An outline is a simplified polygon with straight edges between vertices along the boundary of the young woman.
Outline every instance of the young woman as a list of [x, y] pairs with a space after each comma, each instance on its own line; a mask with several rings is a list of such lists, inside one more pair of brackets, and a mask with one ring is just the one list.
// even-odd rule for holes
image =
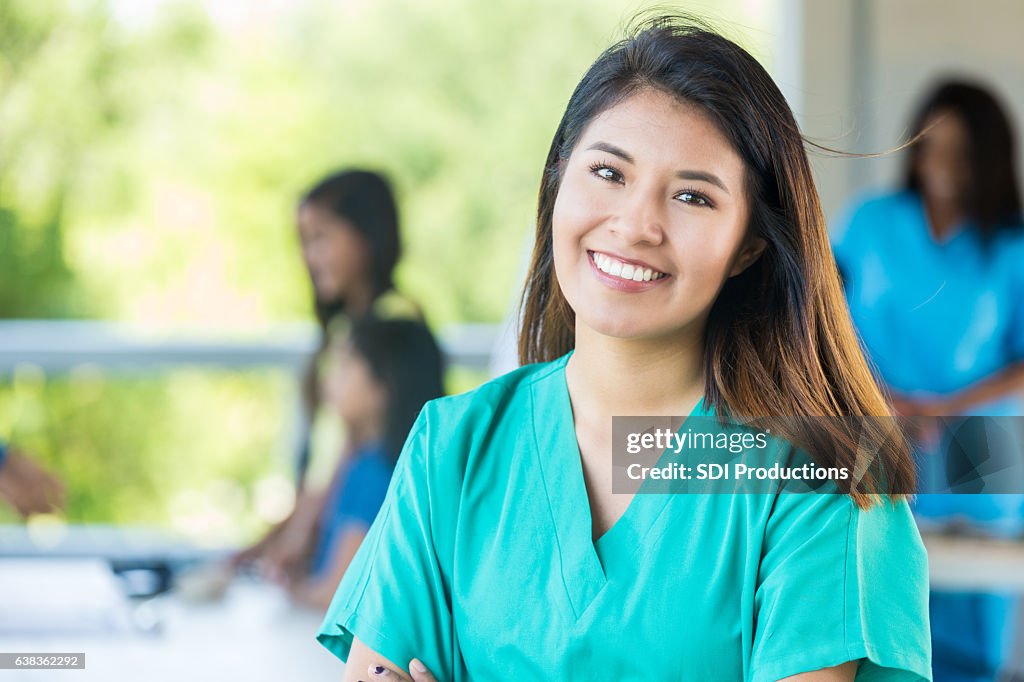
[[396, 458], [417, 415], [425, 402], [443, 395], [443, 357], [433, 336], [424, 323], [404, 319], [380, 320], [365, 318], [353, 327], [349, 339], [335, 351], [336, 361], [328, 371], [325, 385], [326, 399], [344, 423], [352, 453], [341, 460], [329, 489], [322, 499], [313, 532], [308, 535], [303, 560], [289, 567], [283, 574], [291, 594], [297, 601], [321, 609], [327, 608], [338, 584], [383, 503]]
[[[982, 86], [964, 81], [942, 81], [924, 96], [911, 124], [914, 134], [924, 134], [908, 155], [903, 188], [859, 198], [847, 211], [835, 237], [835, 255], [845, 277], [851, 314], [883, 381], [888, 384], [898, 411], [909, 416], [1022, 415], [1024, 384], [1024, 226], [1015, 161], [1016, 145], [1009, 118], [994, 95]], [[932, 593], [930, 610], [937, 679], [994, 679], [1001, 664], [1010, 659], [1014, 646], [1013, 625], [1019, 599], [1008, 595]], [[922, 522], [966, 521], [976, 530], [1010, 537], [1024, 532], [1024, 494], [922, 494], [915, 502], [914, 511]], [[990, 428], [967, 450], [974, 461], [983, 461], [980, 446], [1001, 457], [1022, 452], [1021, 434], [1009, 432]], [[945, 479], [945, 446], [922, 444], [922, 468], [928, 478]], [[960, 428], [959, 440], [966, 443], [965, 432], [979, 422], [973, 419]], [[1012, 470], [1006, 470], [1000, 482], [1011, 481]]]
[[[840, 494], [612, 494], [612, 415], [767, 416], [785, 415], [884, 415], [888, 407], [871, 377], [852, 331], [800, 134], [785, 100], [762, 67], [739, 46], [688, 20], [659, 16], [642, 23], [598, 58], [575, 89], [556, 133], [542, 175], [535, 252], [525, 289], [520, 353], [525, 366], [467, 393], [426, 403], [404, 446], [384, 506], [332, 602], [318, 638], [347, 663], [344, 680], [399, 678], [455, 680], [774, 680], [929, 679], [926, 556], [904, 496], [883, 494], [876, 477]], [[891, 490], [909, 490], [914, 475], [905, 443], [891, 440], [876, 453]], [[812, 456], [823, 465], [854, 461], [857, 444], [838, 432]], [[803, 443], [779, 418], [771, 431], [788, 452]]]
[[[293, 512], [257, 542], [232, 556], [231, 563], [235, 567], [259, 561], [267, 565], [291, 565], [300, 559], [321, 501], [318, 493], [306, 494], [304, 483], [312, 448], [312, 426], [324, 403], [321, 389], [324, 362], [329, 347], [343, 342], [354, 320], [371, 315], [379, 319], [393, 318], [423, 320], [418, 305], [396, 291], [393, 281], [393, 271], [401, 255], [398, 212], [390, 185], [384, 177], [373, 171], [350, 169], [331, 174], [318, 182], [301, 198], [297, 211], [297, 228], [304, 260], [313, 287], [314, 307], [321, 332], [319, 346], [307, 369], [304, 381], [305, 432], [297, 468], [297, 498]], [[349, 442], [342, 451], [351, 453], [354, 447]]]
[[[319, 374], [321, 358], [333, 339], [343, 338], [351, 321], [368, 314], [383, 318], [388, 317], [423, 318], [418, 306], [394, 288], [393, 271], [401, 256], [401, 247], [397, 208], [390, 184], [382, 175], [368, 170], [351, 169], [332, 174], [322, 179], [302, 197], [297, 212], [297, 226], [304, 260], [313, 287], [314, 307], [321, 330], [320, 347], [309, 367], [305, 381], [307, 416], [311, 421], [321, 403]], [[300, 484], [309, 455], [310, 446], [307, 438], [299, 463]]]

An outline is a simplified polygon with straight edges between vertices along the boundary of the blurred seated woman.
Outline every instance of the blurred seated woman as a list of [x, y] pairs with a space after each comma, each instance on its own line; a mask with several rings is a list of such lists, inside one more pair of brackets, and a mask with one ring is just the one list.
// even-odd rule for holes
[[274, 543], [262, 557], [265, 574], [284, 585], [297, 602], [325, 611], [340, 580], [383, 503], [398, 454], [424, 402], [443, 395], [443, 356], [433, 336], [424, 323], [406, 319], [378, 320], [369, 316], [354, 325], [346, 342], [330, 347], [330, 364], [323, 383], [326, 400], [343, 422], [348, 436], [348, 452], [340, 461], [327, 491], [310, 494], [300, 513], [293, 515], [282, 533], [285, 542]]
[[[303, 195], [297, 208], [296, 221], [303, 259], [312, 285], [313, 305], [320, 330], [319, 347], [310, 362], [303, 381], [304, 435], [297, 466], [297, 499], [292, 513], [256, 543], [233, 556], [231, 563], [236, 567], [259, 559], [267, 553], [280, 556], [294, 555], [298, 550], [295, 540], [284, 533], [285, 529], [302, 526], [308, 529], [318, 513], [320, 501], [316, 495], [305, 495], [305, 477], [314, 449], [313, 426], [325, 406], [321, 388], [325, 361], [330, 346], [343, 344], [353, 322], [367, 315], [380, 319], [423, 319], [417, 304], [397, 291], [393, 281], [393, 271], [401, 255], [398, 213], [391, 186], [384, 176], [368, 170], [348, 169], [325, 176]], [[342, 455], [353, 451], [352, 444], [342, 447]]]

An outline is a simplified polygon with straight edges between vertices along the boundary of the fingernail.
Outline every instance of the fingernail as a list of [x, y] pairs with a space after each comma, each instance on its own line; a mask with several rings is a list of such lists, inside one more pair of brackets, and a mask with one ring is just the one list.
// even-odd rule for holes
[[424, 664], [417, 659], [413, 659], [411, 662], [411, 667], [417, 672], [426, 672], [427, 670]]

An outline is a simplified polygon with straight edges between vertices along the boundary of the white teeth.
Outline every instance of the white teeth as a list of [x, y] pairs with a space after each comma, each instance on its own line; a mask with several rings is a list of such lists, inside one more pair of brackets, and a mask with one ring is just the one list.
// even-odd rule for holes
[[593, 252], [594, 260], [600, 270], [610, 275], [633, 281], [649, 281], [659, 279], [667, 275], [648, 268], [644, 268], [627, 263], [623, 263], [604, 254]]

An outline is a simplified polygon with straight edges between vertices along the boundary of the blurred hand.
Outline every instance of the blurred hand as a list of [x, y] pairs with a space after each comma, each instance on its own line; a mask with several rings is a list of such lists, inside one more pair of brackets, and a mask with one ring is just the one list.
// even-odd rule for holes
[[290, 520], [291, 514], [283, 520], [274, 525], [260, 540], [230, 555], [227, 560], [228, 567], [234, 571], [246, 570], [255, 565], [262, 557], [269, 547], [276, 539]]
[[23, 519], [34, 514], [49, 513], [63, 509], [66, 495], [65, 485], [54, 475], [14, 448], [8, 450], [8, 454], [0, 470], [0, 497], [10, 504]]
[[313, 541], [309, 531], [293, 518], [291, 523], [284, 526], [271, 543], [265, 548], [260, 557], [260, 565], [265, 578], [284, 586], [302, 578], [306, 571], [306, 565], [312, 551]]
[[892, 406], [895, 413], [909, 438], [921, 447], [927, 450], [933, 449], [937, 445], [941, 435], [942, 426], [938, 418], [956, 415], [951, 405], [948, 401], [938, 398], [925, 400], [919, 399], [913, 399], [895, 394], [892, 399]]
[[892, 405], [898, 416], [913, 417], [935, 417], [956, 416], [956, 412], [951, 407], [948, 401], [941, 399], [931, 399], [925, 400], [908, 398], [901, 396], [893, 396]]

